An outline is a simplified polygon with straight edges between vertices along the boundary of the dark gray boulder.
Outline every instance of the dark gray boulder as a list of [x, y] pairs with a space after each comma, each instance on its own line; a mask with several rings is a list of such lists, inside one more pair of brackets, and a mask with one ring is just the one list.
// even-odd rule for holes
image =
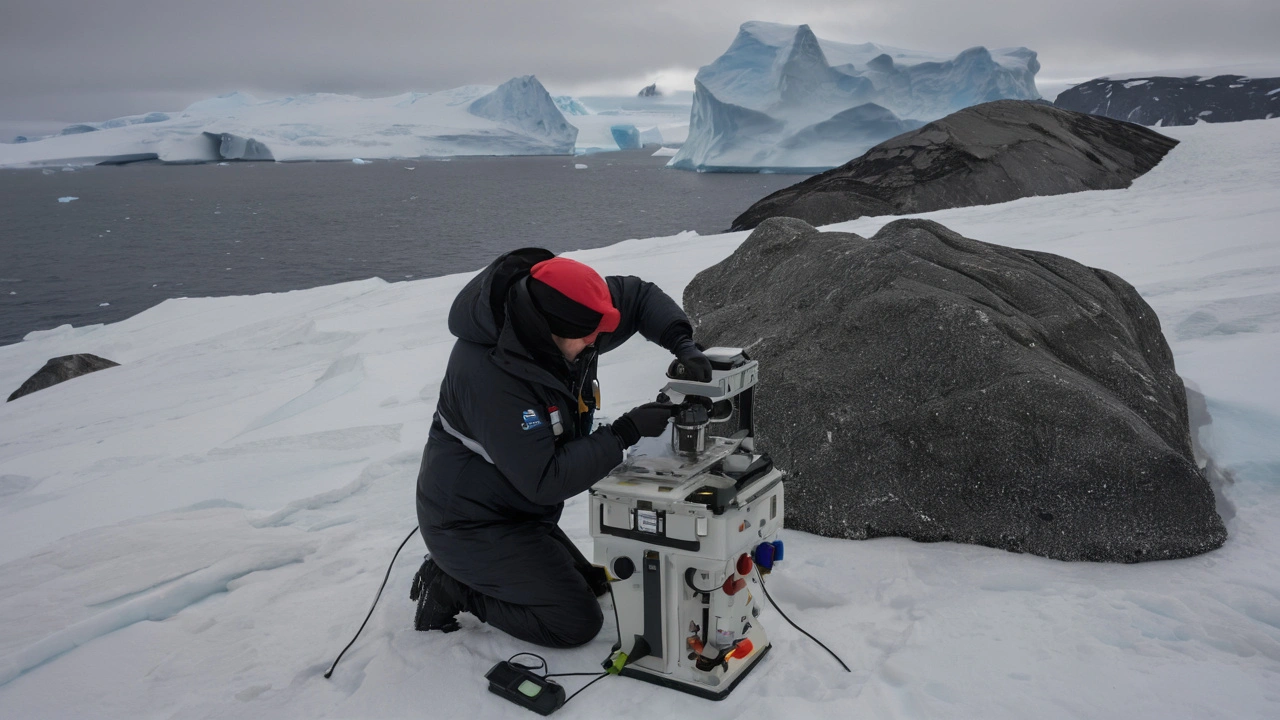
[[267, 146], [256, 139], [243, 137], [229, 133], [206, 132], [202, 133], [213, 143], [215, 152], [221, 160], [266, 161], [274, 161], [273, 154]]
[[1190, 556], [1222, 546], [1227, 532], [1215, 509], [1214, 494], [1192, 457], [1186, 396], [1156, 315], [1129, 284], [1114, 274], [1050, 254], [1008, 248], [963, 237], [932, 221], [912, 219], [891, 222], [869, 240], [850, 233], [821, 233], [798, 219], [766, 220], [728, 259], [696, 275], [683, 296], [699, 341], [706, 345], [745, 347], [761, 364], [756, 421], [759, 443], [789, 475], [786, 522], [791, 528], [832, 537], [861, 539], [882, 536], [971, 543], [1060, 559], [1129, 562]]
[[750, 230], [769, 217], [796, 217], [816, 226], [846, 221], [865, 216], [918, 213], [949, 208], [1005, 202], [1024, 197], [1126, 187], [1157, 164], [1177, 141], [1133, 124], [1062, 110], [1034, 101], [1002, 100], [970, 107], [890, 139], [844, 165], [815, 176], [763, 198], [734, 220], [731, 230]]
[[1053, 102], [1056, 107], [1108, 117], [1148, 126], [1160, 124], [1164, 126], [1189, 125], [1201, 121], [1215, 123], [1280, 117], [1280, 78], [1253, 78], [1236, 75], [1223, 75], [1212, 77], [1164, 77], [1158, 76], [1112, 80], [1105, 78], [1088, 81], [1062, 92]]
[[6, 399], [10, 401], [76, 377], [100, 370], [117, 366], [116, 362], [91, 354], [76, 354], [49, 359], [42, 368], [29, 378]]

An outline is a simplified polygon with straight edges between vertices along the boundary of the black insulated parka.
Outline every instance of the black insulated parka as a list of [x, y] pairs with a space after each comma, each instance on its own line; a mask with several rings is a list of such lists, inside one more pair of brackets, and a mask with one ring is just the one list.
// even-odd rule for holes
[[527, 553], [536, 552], [559, 518], [565, 500], [589, 488], [623, 460], [623, 445], [607, 426], [592, 432], [597, 355], [620, 346], [636, 332], [670, 350], [692, 333], [688, 318], [674, 301], [653, 284], [628, 275], [604, 278], [621, 319], [615, 332], [599, 335], [594, 345], [571, 364], [556, 349], [549, 330], [529, 298], [526, 283], [531, 266], [554, 255], [543, 249], [521, 249], [501, 256], [467, 284], [454, 301], [449, 316], [449, 330], [458, 338], [449, 359], [417, 484], [417, 511], [422, 534], [434, 559], [448, 574], [475, 590], [515, 604], [536, 601], [517, 588], [528, 586], [528, 574], [539, 562]]

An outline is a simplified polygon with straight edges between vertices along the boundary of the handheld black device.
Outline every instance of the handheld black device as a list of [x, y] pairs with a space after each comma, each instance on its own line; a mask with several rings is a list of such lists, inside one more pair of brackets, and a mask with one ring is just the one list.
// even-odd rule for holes
[[550, 714], [562, 706], [566, 700], [565, 689], [554, 681], [538, 675], [526, 668], [508, 661], [498, 663], [486, 673], [490, 691], [512, 702], [545, 716]]

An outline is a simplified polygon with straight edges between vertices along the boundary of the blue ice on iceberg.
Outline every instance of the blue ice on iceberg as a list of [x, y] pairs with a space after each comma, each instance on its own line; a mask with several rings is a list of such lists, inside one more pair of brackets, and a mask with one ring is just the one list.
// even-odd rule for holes
[[563, 114], [568, 115], [576, 115], [581, 116], [590, 115], [591, 113], [580, 101], [573, 97], [567, 96], [554, 96], [554, 102]]
[[669, 165], [673, 167], [703, 171], [786, 171], [815, 172], [841, 165], [882, 141], [963, 108], [996, 99], [1039, 99], [1034, 80], [1039, 67], [1035, 52], [1022, 47], [992, 51], [977, 46], [952, 57], [870, 44], [845, 44], [818, 39], [807, 25], [791, 26], [760, 22], [743, 23], [729, 50], [697, 73], [688, 139]]

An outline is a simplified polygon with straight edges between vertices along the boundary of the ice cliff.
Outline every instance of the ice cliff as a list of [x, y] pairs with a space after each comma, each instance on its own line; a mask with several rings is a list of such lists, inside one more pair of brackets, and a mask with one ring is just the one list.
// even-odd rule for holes
[[688, 141], [670, 163], [672, 167], [705, 171], [819, 171], [838, 166], [883, 140], [968, 106], [997, 99], [1039, 99], [1034, 80], [1039, 67], [1035, 52], [1022, 47], [992, 51], [977, 46], [950, 57], [871, 44], [845, 44], [818, 39], [807, 25], [790, 26], [759, 22], [744, 23], [727, 52], [697, 72]]

